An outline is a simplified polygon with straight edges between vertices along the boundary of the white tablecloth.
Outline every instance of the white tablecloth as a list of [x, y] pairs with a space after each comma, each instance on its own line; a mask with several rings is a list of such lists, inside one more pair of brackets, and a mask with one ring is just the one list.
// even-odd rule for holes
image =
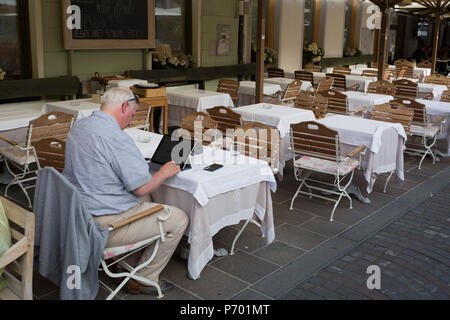
[[168, 122], [169, 126], [179, 125], [183, 117], [188, 114], [195, 112], [206, 112], [206, 110], [217, 106], [234, 107], [233, 102], [229, 94], [212, 91], [193, 89], [184, 89], [184, 88], [167, 92], [169, 106], [168, 115]]
[[450, 103], [437, 101], [418, 99], [416, 101], [425, 105], [427, 114], [431, 117], [431, 121], [442, 116], [447, 116], [441, 132], [438, 137], [440, 139], [447, 139], [447, 154], [450, 154]]
[[[376, 77], [365, 77], [358, 75], [346, 75], [346, 86], [349, 87], [355, 84], [359, 84], [359, 86], [358, 91], [367, 92], [368, 87], [371, 82], [375, 82], [377, 80]], [[327, 73], [319, 72], [313, 72], [313, 74], [314, 84], [317, 85], [321, 79], [325, 77]]]
[[418, 88], [419, 94], [422, 94], [432, 92], [433, 94], [433, 100], [439, 101], [443, 91], [447, 90], [447, 88], [445, 85], [441, 85], [429, 83], [418, 83]]
[[282, 176], [284, 167], [286, 161], [292, 158], [292, 154], [289, 150], [290, 142], [290, 138], [289, 133], [291, 124], [299, 123], [305, 121], [314, 121], [316, 120], [313, 112], [309, 110], [304, 110], [285, 106], [268, 104], [264, 103], [265, 104], [257, 104], [236, 108], [233, 110], [241, 114], [242, 114], [244, 121], [251, 121], [258, 122], [275, 127], [280, 131], [280, 146], [279, 165], [278, 167], [280, 175]]
[[54, 111], [59, 111], [74, 115], [75, 120], [83, 118], [88, 117], [95, 111], [100, 109], [100, 104], [93, 103], [91, 99], [79, 99], [77, 100], [64, 101], [54, 102], [50, 102], [45, 105], [45, 112]]
[[349, 107], [349, 111], [353, 111], [361, 107], [366, 106], [368, 112], [372, 111], [374, 105], [377, 105], [389, 102], [389, 101], [393, 100], [393, 97], [388, 95], [375, 94], [371, 93], [367, 93], [352, 91], [342, 92], [347, 96]]
[[[198, 278], [202, 269], [213, 257], [213, 248], [212, 237], [223, 227], [236, 224], [255, 215], [261, 223], [261, 230], [265, 236], [267, 245], [271, 243], [275, 237], [272, 206], [270, 190], [276, 192], [276, 182], [270, 168], [266, 162], [240, 155], [236, 157], [225, 151], [204, 147], [203, 153], [192, 157], [192, 169], [184, 171], [165, 181], [163, 185], [152, 194], [153, 201], [178, 207], [187, 213], [190, 220], [189, 227], [186, 231], [190, 245], [190, 251], [188, 261], [188, 269], [190, 274], [194, 279]], [[136, 144], [146, 158], [151, 158], [162, 136], [154, 133], [142, 131], [134, 128], [124, 130], [135, 140]], [[202, 169], [210, 163], [223, 163], [224, 167], [214, 172], [208, 172]], [[150, 138], [149, 142], [145, 143], [141, 142], [145, 138]]]
[[30, 120], [37, 118], [46, 112], [44, 107], [45, 103], [44, 101], [34, 101], [32, 102], [12, 103], [4, 104], [0, 104], [0, 131], [12, 130], [29, 126], [28, 125]]
[[[254, 104], [255, 102], [256, 83], [253, 81], [240, 81], [239, 95], [239, 99], [238, 106], [244, 106]], [[279, 91], [282, 91], [281, 86], [277, 84], [264, 83], [263, 93], [267, 95], [272, 95]]]
[[[354, 147], [365, 145], [367, 149], [362, 165], [366, 168], [365, 175], [366, 181], [368, 182], [367, 191], [371, 192], [376, 179], [376, 174], [390, 172], [395, 170], [398, 177], [404, 181], [403, 148], [403, 141], [406, 140], [406, 134], [403, 127], [399, 124], [339, 115], [322, 119], [318, 121], [330, 128], [338, 131], [341, 144]], [[342, 155], [350, 149], [348, 147], [341, 150]]]
[[[273, 78], [264, 79], [264, 83], [272, 84], [276, 84], [280, 85], [281, 89], [284, 91], [285, 91], [290, 83], [295, 80], [288, 78], [275, 77]], [[302, 84], [300, 89], [301, 91], [305, 91], [309, 89], [313, 85], [308, 81], [303, 81], [302, 79]]]
[[147, 84], [148, 82], [147, 80], [137, 79], [128, 79], [126, 80], [112, 80], [108, 81], [108, 85], [112, 88], [117, 87], [129, 87], [133, 86], [137, 84]]

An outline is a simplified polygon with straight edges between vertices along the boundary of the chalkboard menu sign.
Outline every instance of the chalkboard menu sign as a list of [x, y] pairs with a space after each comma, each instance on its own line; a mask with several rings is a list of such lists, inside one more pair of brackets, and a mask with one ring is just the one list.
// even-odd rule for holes
[[62, 4], [64, 37], [64, 45], [66, 50], [81, 49], [121, 49], [154, 48], [155, 44], [154, 37], [155, 24], [154, 13], [154, 0], [61, 0]]

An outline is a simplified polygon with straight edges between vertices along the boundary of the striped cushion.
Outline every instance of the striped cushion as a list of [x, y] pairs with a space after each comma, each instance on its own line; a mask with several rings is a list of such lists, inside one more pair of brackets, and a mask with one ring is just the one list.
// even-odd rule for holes
[[[331, 174], [336, 174], [336, 172], [338, 167], [336, 163], [337, 162], [306, 156], [302, 156], [301, 158], [297, 159], [294, 163], [295, 166], [300, 168], [319, 171], [325, 172]], [[343, 176], [349, 173], [353, 170], [359, 165], [359, 161], [355, 159], [350, 158], [343, 161], [339, 164], [339, 175]]]
[[28, 157], [27, 159], [26, 155], [26, 151], [21, 150], [19, 147], [11, 146], [7, 146], [9, 147], [1, 147], [0, 149], [0, 153], [5, 156], [5, 157], [18, 164], [23, 165], [32, 163], [36, 161], [34, 156], [31, 151], [29, 152]]
[[410, 128], [410, 130], [411, 134], [416, 135], [428, 137], [433, 137], [439, 132], [440, 128], [436, 126], [429, 126], [427, 127], [415, 125], [411, 125]]

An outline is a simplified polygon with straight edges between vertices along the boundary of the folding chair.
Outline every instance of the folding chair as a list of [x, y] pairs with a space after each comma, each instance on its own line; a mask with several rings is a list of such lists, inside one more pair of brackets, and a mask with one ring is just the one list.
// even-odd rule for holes
[[401, 98], [406, 98], [417, 99], [418, 97], [418, 84], [409, 80], [405, 79], [399, 79], [401, 80], [397, 80], [393, 81], [394, 86], [395, 84], [396, 90], [395, 97], [396, 99]]
[[268, 73], [268, 76], [269, 78], [280, 77], [284, 78], [285, 76], [284, 71], [283, 69], [275, 68], [269, 68], [267, 69]]
[[359, 88], [359, 84], [353, 84], [352, 86], [348, 87], [347, 88], [346, 81], [346, 77], [344, 74], [340, 74], [332, 73], [331, 74], [327, 73], [326, 76], [328, 76], [334, 78], [333, 86], [333, 90], [334, 89], [345, 92], [345, 91], [350, 90], [358, 90]]
[[435, 74], [432, 75], [424, 78], [424, 83], [428, 83], [441, 85], [450, 86], [450, 78], [447, 77], [443, 75], [435, 73]]
[[432, 62], [430, 60], [427, 60], [423, 61], [419, 63], [418, 63], [417, 67], [422, 68], [431, 68], [432, 66]]
[[235, 129], [235, 127], [243, 125], [243, 120], [242, 115], [234, 111], [230, 108], [222, 106], [218, 106], [213, 108], [207, 109], [209, 115], [217, 124], [217, 129], [221, 130], [225, 135], [227, 130], [228, 129]]
[[237, 103], [239, 98], [238, 94], [240, 85], [240, 81], [225, 79], [219, 80], [219, 81], [217, 89], [217, 92], [225, 93], [229, 94], [232, 99], [235, 106], [237, 106]]
[[371, 77], [376, 77], [378, 76], [378, 72], [377, 70], [365, 69], [362, 72], [362, 76]]
[[313, 111], [314, 114], [317, 120], [318, 119], [324, 118], [327, 112], [327, 108], [328, 100], [319, 93], [314, 96], [307, 93], [300, 93], [295, 101], [294, 107], [296, 108]]
[[276, 93], [273, 95], [268, 95], [264, 94], [264, 98], [269, 98], [269, 100], [274, 100], [271, 103], [286, 105], [290, 105], [297, 97], [300, 91], [302, 85], [302, 81], [298, 80], [294, 80], [290, 83], [289, 83], [285, 91], [280, 91]]
[[334, 67], [332, 73], [335, 74], [349, 75], [351, 74], [351, 70], [350, 68], [342, 67]]
[[214, 142], [220, 135], [217, 131], [217, 124], [208, 114], [201, 112], [194, 112], [196, 113], [189, 114], [183, 117], [181, 121], [180, 129], [178, 129], [179, 135], [187, 138], [196, 140], [197, 141], [201, 141], [203, 145], [208, 145]]
[[407, 141], [405, 153], [422, 156], [419, 166], [419, 170], [421, 169], [421, 165], [426, 156], [429, 154], [433, 160], [434, 165], [436, 158], [431, 149], [435, 144], [440, 131], [442, 131], [442, 127], [445, 122], [446, 117], [444, 116], [438, 118], [431, 122], [429, 120], [426, 110], [425, 105], [411, 99], [405, 98], [402, 99], [397, 99], [390, 102], [390, 104], [400, 104], [413, 110], [413, 117], [410, 129], [410, 134], [419, 138], [421, 142], [418, 144], [411, 141]]
[[33, 142], [32, 141], [32, 146], [34, 147], [39, 164], [41, 168], [49, 166], [54, 168], [61, 173], [62, 173], [64, 169], [65, 159], [65, 141], [55, 138], [48, 138]]
[[339, 114], [352, 116], [358, 113], [364, 113], [367, 108], [366, 106], [361, 107], [356, 110], [350, 112], [348, 103], [348, 99], [346, 95], [336, 90], [332, 89], [330, 90], [322, 91], [318, 93], [327, 99], [327, 112]]
[[386, 95], [395, 96], [396, 88], [396, 86], [390, 82], [385, 80], [378, 80], [380, 81], [376, 81], [369, 84], [367, 93], [370, 93]]
[[442, 93], [440, 101], [443, 102], [449, 102], [450, 104], [450, 90], [446, 90]]
[[300, 70], [296, 70], [298, 71], [294, 71], [294, 78], [298, 80], [305, 81], [309, 81], [312, 85], [314, 81], [313, 78], [313, 73], [310, 71]]
[[[316, 197], [336, 203], [331, 211], [330, 221], [333, 221], [333, 216], [335, 211], [343, 196], [346, 196], [350, 202], [350, 209], [352, 209], [352, 200], [346, 190], [351, 183], [353, 178], [354, 171], [359, 165], [361, 161], [352, 158], [365, 150], [366, 146], [362, 145], [343, 157], [340, 152], [340, 142], [338, 132], [330, 129], [322, 124], [312, 121], [308, 121], [295, 124], [291, 124], [291, 150], [294, 156], [294, 176], [300, 185], [291, 201], [290, 210], [293, 210], [293, 205], [295, 200], [300, 193], [307, 195], [311, 198]], [[309, 178], [313, 172], [325, 174], [332, 177], [334, 181], [331, 183], [325, 181]], [[337, 200], [313, 193], [312, 189], [339, 196]], [[309, 181], [326, 186], [333, 187], [333, 189], [327, 189], [310, 184]], [[308, 192], [301, 190], [304, 185], [310, 191]]]
[[[4, 157], [7, 170], [12, 174], [13, 180], [6, 186], [4, 196], [8, 198], [8, 191], [11, 186], [17, 184], [24, 193], [27, 199], [29, 208], [31, 208], [31, 201], [28, 194], [27, 189], [35, 187], [36, 174], [40, 167], [39, 161], [36, 161], [37, 157], [35, 150], [32, 143], [39, 140], [50, 137], [65, 140], [70, 129], [73, 123], [73, 115], [55, 111], [44, 114], [35, 120], [31, 120], [29, 123], [26, 141], [24, 144], [19, 144], [4, 137], [0, 136], [0, 139], [5, 141], [12, 146], [1, 147], [0, 152]], [[32, 164], [36, 164], [37, 169], [31, 168]], [[20, 172], [18, 173], [10, 167], [12, 166]]]
[[302, 68], [306, 71], [317, 72], [321, 72], [322, 69], [320, 65], [310, 64], [306, 64], [304, 68]]

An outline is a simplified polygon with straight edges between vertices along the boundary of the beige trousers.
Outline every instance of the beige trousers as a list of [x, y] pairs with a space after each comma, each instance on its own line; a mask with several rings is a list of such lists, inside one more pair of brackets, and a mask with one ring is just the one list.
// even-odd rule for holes
[[[163, 228], [167, 235], [165, 241], [160, 243], [157, 253], [153, 261], [147, 266], [139, 271], [137, 274], [153, 281], [158, 282], [160, 274], [171, 258], [184, 232], [188, 225], [189, 220], [185, 212], [175, 207], [169, 206], [170, 210], [170, 218], [163, 222]], [[107, 242], [106, 247], [116, 247], [138, 242], [150, 238], [159, 234], [159, 229], [157, 219], [159, 212], [151, 215], [115, 230], [110, 232]], [[125, 219], [133, 215], [148, 209], [157, 205], [157, 203], [152, 203], [149, 195], [147, 195], [140, 204], [120, 214], [102, 216], [94, 217], [94, 220], [100, 224], [102, 228], [107, 228], [111, 223]], [[134, 260], [140, 264], [144, 262], [153, 254], [154, 244], [134, 254]], [[137, 263], [127, 260], [132, 265]]]

